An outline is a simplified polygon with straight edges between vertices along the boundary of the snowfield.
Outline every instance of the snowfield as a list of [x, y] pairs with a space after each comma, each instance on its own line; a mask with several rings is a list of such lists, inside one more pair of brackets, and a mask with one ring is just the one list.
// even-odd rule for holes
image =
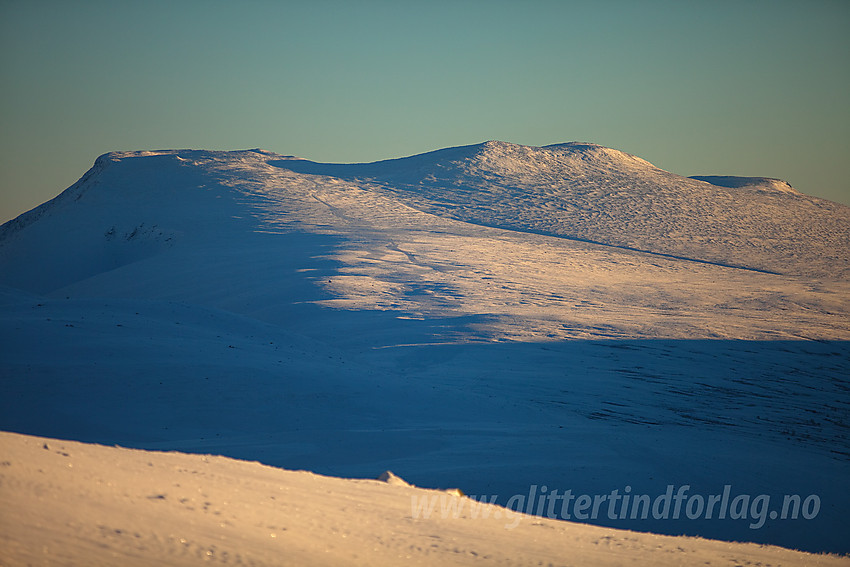
[[[552, 494], [661, 496], [684, 488], [679, 515], [621, 513], [604, 505], [570, 518], [613, 528], [768, 544], [814, 552], [849, 552], [850, 386], [850, 207], [800, 194], [778, 179], [677, 176], [620, 151], [578, 142], [538, 148], [490, 142], [371, 164], [322, 164], [260, 150], [114, 152], [100, 157], [86, 176], [56, 198], [0, 227], [0, 429], [30, 435], [143, 449], [213, 454], [317, 473], [294, 473], [216, 458], [224, 474], [264, 475], [242, 517], [280, 527], [292, 508], [262, 509], [270, 485], [290, 483], [297, 492], [321, 493], [329, 482], [351, 498], [375, 498], [380, 506], [334, 525], [327, 499], [301, 525], [291, 564], [332, 564], [336, 561], [391, 564], [408, 552], [425, 564], [491, 559], [496, 564], [665, 562], [647, 550], [652, 537], [544, 519], [523, 521], [515, 530], [462, 522], [463, 537], [474, 538], [450, 554], [446, 524], [405, 524], [393, 492], [415, 489], [316, 476], [372, 479], [389, 469], [417, 487], [459, 487], [464, 493], [548, 517]], [[69, 453], [116, 463], [97, 479], [164, 493], [162, 501], [63, 483], [56, 472], [45, 473], [49, 482], [11, 490], [18, 466], [55, 471], [54, 441], [5, 434], [0, 442], [4, 526], [17, 525], [8, 561], [24, 564], [41, 552], [40, 528], [69, 543], [84, 532], [89, 543], [66, 549], [79, 562], [101, 546], [100, 563], [109, 563], [112, 552], [130, 556], [198, 560], [213, 544], [213, 531], [198, 527], [185, 550], [169, 538], [183, 517], [166, 486], [189, 481], [166, 462], [185, 458], [185, 468], [200, 467], [202, 457], [141, 453], [67, 443]], [[130, 528], [107, 524], [81, 512], [80, 520], [48, 520], [51, 497], [27, 517], [43, 485], [73, 498], [109, 501], [110, 513], [132, 522], [144, 543], [129, 538]], [[256, 563], [280, 563], [279, 546], [251, 527], [226, 547], [230, 558], [256, 550]], [[324, 548], [356, 524], [370, 543], [323, 558]], [[741, 505], [722, 519], [696, 508], [725, 491]], [[198, 485], [233, 503], [245, 484], [227, 485], [211, 472]], [[148, 481], [126, 472], [136, 458], [165, 470]], [[783, 498], [809, 503], [793, 520], [782, 513]], [[537, 522], [548, 535], [537, 556], [528, 552]], [[682, 539], [716, 563], [714, 543]], [[804, 563], [812, 558], [776, 555], [775, 562]], [[630, 555], [617, 555], [623, 541], [635, 542]], [[184, 521], [207, 522], [196, 508]]]
[[[6, 565], [118, 565], [127, 566], [221, 564], [226, 565], [365, 565], [602, 565], [649, 564], [661, 566], [689, 564], [712, 565], [770, 564], [824, 566], [847, 565], [847, 560], [835, 556], [806, 554], [775, 547], [638, 533], [528, 516], [487, 504], [482, 505], [455, 492], [418, 489], [389, 474], [386, 481], [337, 479], [302, 471], [287, 471], [217, 456], [156, 453], [1, 433], [3, 460], [0, 464], [2, 514], [0, 518], [0, 545]], [[444, 516], [439, 503], [432, 515], [416, 514], [412, 503], [437, 501], [452, 509]]]

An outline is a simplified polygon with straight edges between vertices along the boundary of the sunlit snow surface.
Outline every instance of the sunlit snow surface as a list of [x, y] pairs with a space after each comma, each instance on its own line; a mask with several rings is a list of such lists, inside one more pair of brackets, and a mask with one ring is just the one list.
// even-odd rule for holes
[[690, 485], [690, 494], [718, 494], [728, 483], [736, 494], [819, 495], [822, 507], [814, 520], [769, 520], [758, 530], [743, 520], [596, 520], [614, 527], [762, 542], [813, 550], [849, 551], [850, 401], [850, 207], [799, 194], [775, 179], [681, 178], [627, 154], [588, 143], [535, 148], [490, 142], [374, 164], [321, 164], [261, 151], [223, 152], [179, 151], [111, 153], [101, 157], [87, 175], [62, 195], [0, 228], [0, 430], [137, 447], [209, 452], [339, 476], [373, 477], [388, 469], [419, 486], [459, 486], [469, 495], [498, 495], [500, 504], [536, 485], [579, 494], [606, 494], [629, 485], [634, 493], [663, 494], [668, 485]]

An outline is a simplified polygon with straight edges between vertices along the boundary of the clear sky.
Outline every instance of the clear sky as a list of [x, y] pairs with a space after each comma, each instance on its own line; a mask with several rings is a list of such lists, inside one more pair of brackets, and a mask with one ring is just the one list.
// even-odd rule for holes
[[632, 153], [676, 173], [781, 177], [803, 192], [850, 204], [850, 2], [844, 0], [508, 1], [218, 1], [210, 0], [128, 1], [0, 0], [0, 221], [4, 221], [58, 194], [82, 175], [98, 155], [113, 150], [180, 148], [227, 149], [261, 148], [320, 161], [371, 161], [494, 139], [534, 145], [571, 141], [590, 141]]

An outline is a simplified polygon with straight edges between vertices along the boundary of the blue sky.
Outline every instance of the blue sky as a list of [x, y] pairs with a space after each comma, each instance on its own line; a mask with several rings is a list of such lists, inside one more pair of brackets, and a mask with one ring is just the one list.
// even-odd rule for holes
[[578, 140], [594, 142], [633, 153], [675, 173], [773, 176], [786, 179], [803, 192], [850, 204], [850, 1], [522, 1], [391, 1], [229, 2], [180, 0], [165, 2], [0, 0], [0, 221], [4, 221], [58, 194], [83, 174], [98, 155], [113, 150], [177, 148], [238, 149], [258, 147], [321, 161], [371, 161], [494, 139], [536, 145]]

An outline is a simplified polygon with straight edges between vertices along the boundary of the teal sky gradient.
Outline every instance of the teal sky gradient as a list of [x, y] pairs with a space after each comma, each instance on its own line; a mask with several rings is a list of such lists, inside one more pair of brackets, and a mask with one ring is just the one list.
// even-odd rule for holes
[[86, 171], [98, 155], [113, 150], [180, 148], [217, 149], [261, 148], [320, 161], [372, 161], [494, 139], [532, 145], [587, 140], [632, 153], [681, 175], [752, 175], [784, 178], [802, 192], [850, 204], [850, 1], [522, 1], [319, 1], [301, 2], [180, 0], [165, 2], [0, 0], [0, 223], [60, 193]]

